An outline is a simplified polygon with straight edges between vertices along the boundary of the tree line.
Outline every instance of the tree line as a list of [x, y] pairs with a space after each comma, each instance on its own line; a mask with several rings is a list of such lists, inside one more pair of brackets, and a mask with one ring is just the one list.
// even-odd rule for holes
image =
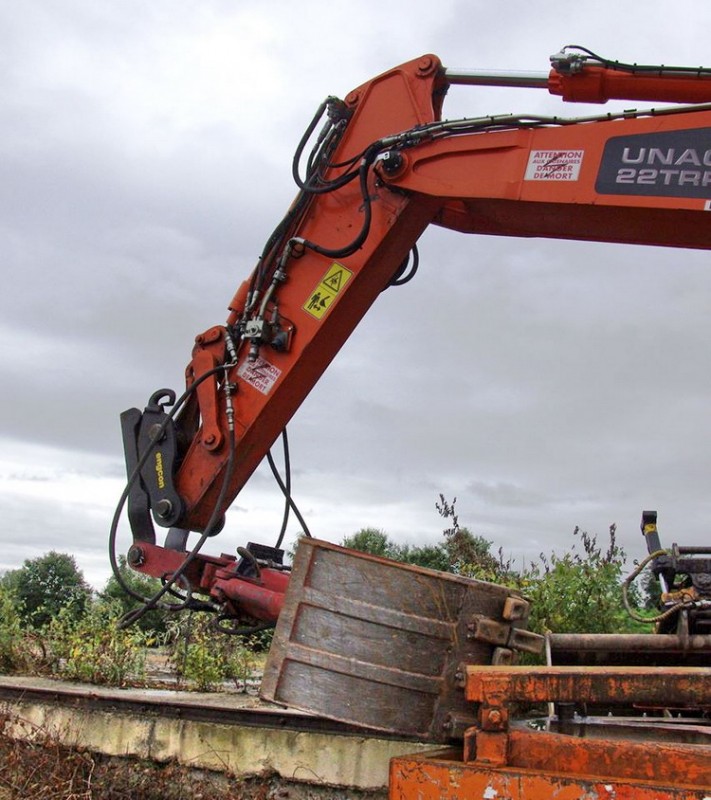
[[[422, 545], [398, 544], [382, 529], [364, 528], [341, 542], [346, 547], [403, 562], [502, 585], [521, 591], [532, 604], [528, 627], [536, 633], [617, 633], [646, 631], [648, 627], [631, 618], [624, 607], [622, 585], [631, 568], [627, 563], [626, 553], [617, 541], [615, 524], [610, 525], [604, 539], [574, 527], [568, 547], [561, 553], [540, 554], [536, 560], [517, 566], [512, 559], [504, 556], [502, 549], [493, 550], [493, 542], [461, 525], [456, 510], [456, 498], [450, 503], [441, 495], [435, 507], [447, 525], [439, 542]], [[654, 581], [645, 581], [642, 592], [632, 585], [629, 599], [636, 609], [654, 609], [656, 595]]]
[[[209, 626], [211, 614], [173, 614], [152, 610], [127, 630], [119, 630], [119, 620], [135, 606], [113, 575], [100, 592], [92, 591], [72, 555], [51, 551], [0, 577], [0, 672], [24, 671], [31, 662], [36, 669], [67, 677], [120, 684], [139, 669], [145, 647], [160, 644], [170, 647], [174, 666], [179, 673], [197, 680], [203, 687], [248, 672], [248, 652], [268, 646], [268, 636], [246, 642], [220, 634]], [[622, 584], [628, 571], [625, 552], [617, 542], [615, 525], [610, 526], [603, 540], [576, 527], [564, 553], [540, 554], [537, 559], [520, 566], [493, 548], [493, 542], [460, 525], [455, 498], [451, 503], [441, 495], [435, 507], [446, 525], [438, 542], [421, 545], [395, 542], [383, 529], [365, 528], [341, 540], [345, 547], [406, 563], [503, 585], [521, 591], [531, 602], [530, 630], [540, 633], [608, 633], [646, 630], [645, 626], [630, 618], [622, 601]], [[132, 571], [121, 558], [120, 569], [122, 579], [140, 596], [151, 597], [160, 587], [160, 581]], [[638, 608], [654, 608], [654, 586], [648, 580], [645, 592], [631, 591], [632, 604]]]
[[[217, 634], [210, 625], [211, 619], [192, 613], [170, 615], [156, 610], [149, 611], [128, 628], [121, 624], [125, 615], [134, 608], [135, 601], [126, 595], [115, 576], [111, 576], [101, 591], [95, 592], [86, 581], [73, 556], [51, 550], [40, 557], [26, 560], [20, 568], [8, 572], [0, 578], [0, 672], [45, 675], [63, 679], [118, 686], [146, 684], [148, 654], [160, 648], [162, 664], [171, 670], [179, 688], [193, 688], [204, 691], [218, 688], [226, 682], [245, 692], [257, 667], [256, 655], [264, 643], [258, 639], [248, 640]], [[123, 580], [140, 596], [150, 598], [160, 587], [159, 581], [131, 570], [122, 557], [118, 566]]]

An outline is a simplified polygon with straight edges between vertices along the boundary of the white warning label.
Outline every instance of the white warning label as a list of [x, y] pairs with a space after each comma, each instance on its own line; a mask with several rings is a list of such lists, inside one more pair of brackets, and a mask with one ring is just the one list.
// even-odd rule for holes
[[578, 180], [584, 153], [584, 150], [535, 150], [530, 153], [524, 180], [561, 181], [574, 181]]
[[264, 359], [260, 357], [253, 363], [246, 361], [241, 364], [237, 371], [237, 375], [260, 392], [267, 395], [281, 374], [281, 370], [276, 367]]

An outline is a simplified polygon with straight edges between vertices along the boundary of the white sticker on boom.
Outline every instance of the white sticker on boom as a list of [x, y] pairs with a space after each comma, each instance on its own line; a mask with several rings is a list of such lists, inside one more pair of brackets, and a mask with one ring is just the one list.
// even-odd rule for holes
[[530, 153], [524, 179], [538, 181], [574, 181], [578, 180], [584, 153], [584, 150], [535, 150]]
[[269, 393], [271, 389], [281, 374], [281, 370], [260, 357], [254, 362], [244, 361], [237, 371], [237, 375], [246, 382], [265, 395]]

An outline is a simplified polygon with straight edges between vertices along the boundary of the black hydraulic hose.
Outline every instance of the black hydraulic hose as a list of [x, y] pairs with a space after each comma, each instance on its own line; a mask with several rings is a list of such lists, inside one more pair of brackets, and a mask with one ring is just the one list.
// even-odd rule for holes
[[224, 620], [233, 619], [226, 615], [221, 615], [212, 620], [211, 627], [218, 632], [224, 634], [240, 636], [250, 636], [275, 627], [275, 623], [267, 622], [261, 622], [252, 626], [236, 627], [226, 626], [221, 624]]
[[292, 175], [295, 182], [301, 189], [305, 189], [306, 187], [298, 172], [298, 166], [307, 143], [326, 110], [332, 98], [326, 98], [318, 107], [311, 121], [304, 132], [297, 146], [292, 162]]
[[572, 44], [564, 46], [563, 51], [570, 49], [577, 50], [587, 55], [609, 69], [623, 71], [632, 73], [645, 72], [650, 72], [655, 73], [661, 76], [666, 72], [703, 76], [711, 76], [711, 68], [698, 67], [659, 65], [647, 65], [622, 62], [605, 58], [598, 55], [589, 49], [583, 46]]
[[[220, 493], [220, 497], [206, 528], [196, 545], [170, 580], [152, 598], [147, 598], [133, 590], [122, 577], [116, 556], [116, 539], [121, 514], [133, 484], [139, 479], [141, 471], [152, 451], [152, 447], [147, 447], [129, 476], [114, 513], [109, 535], [109, 558], [113, 574], [122, 590], [129, 596], [147, 606], [141, 616], [153, 607], [174, 611], [179, 610], [184, 606], [180, 604], [170, 604], [156, 605], [162, 596], [171, 590], [177, 579], [183, 575], [185, 570], [194, 559], [209, 536], [218, 519], [218, 510], [226, 492], [234, 458], [234, 435], [230, 439], [230, 455], [228, 459], [228, 466]], [[159, 441], [162, 434], [191, 395], [204, 380], [228, 368], [226, 365], [221, 365], [206, 372], [198, 378], [194, 382], [178, 399], [155, 435], [155, 441]], [[132, 619], [128, 624], [136, 620]]]
[[[344, 118], [335, 124], [330, 120], [320, 134], [307, 162], [307, 177], [304, 181], [299, 174], [299, 166], [304, 150], [318, 123], [329, 105], [339, 102], [335, 97], [328, 97], [318, 108], [311, 122], [304, 133], [297, 147], [292, 160], [292, 176], [294, 181], [301, 190], [310, 194], [318, 194], [331, 192], [345, 185], [356, 178], [358, 174], [357, 170], [348, 171], [330, 181], [322, 181], [320, 186], [311, 181], [315, 176], [315, 166], [320, 157], [329, 149], [333, 147], [343, 131]], [[351, 167], [359, 158], [359, 154], [343, 164]], [[326, 164], [327, 167], [335, 168], [339, 165]]]
[[272, 262], [270, 258], [286, 235], [290, 227], [301, 215], [305, 209], [308, 196], [303, 190], [297, 197], [289, 210], [276, 227], [268, 239], [259, 257], [257, 266], [252, 275], [250, 283], [250, 295], [256, 290], [261, 290], [268, 266]]
[[367, 239], [370, 229], [372, 218], [372, 202], [368, 192], [367, 180], [369, 168], [375, 156], [375, 151], [368, 157], [364, 158], [359, 168], [360, 188], [363, 200], [364, 218], [361, 230], [354, 240], [344, 247], [331, 249], [323, 247], [312, 241], [303, 239], [292, 240], [319, 254], [331, 258], [344, 258], [358, 250]]
[[410, 263], [410, 253], [402, 263], [395, 275], [386, 288], [401, 286], [406, 284], [414, 278], [419, 268], [419, 252], [417, 246], [414, 244], [411, 250], [412, 260]]
[[[141, 607], [124, 615], [119, 624], [119, 628], [124, 628], [136, 622], [152, 609], [158, 607], [158, 602], [175, 584], [185, 573], [187, 569], [197, 556], [207, 540], [211, 535], [220, 518], [220, 511], [233, 471], [236, 448], [234, 430], [230, 430], [228, 438], [229, 444], [229, 455], [220, 491], [211, 516], [203, 532], [195, 545], [185, 558], [179, 568], [171, 574], [170, 578], [152, 598]], [[174, 604], [164, 604], [159, 607], [165, 610], [174, 611], [182, 610], [182, 606]], [[189, 587], [185, 605], [186, 608], [192, 596]]]
[[[275, 546], [276, 550], [280, 548], [284, 538], [287, 528], [291, 509], [289, 499], [291, 495], [291, 471], [288, 440], [286, 428], [283, 429], [282, 436], [282, 440], [284, 459], [284, 470], [285, 474], [284, 487], [285, 502], [281, 528]], [[268, 461], [273, 474], [277, 472], [276, 466], [270, 452], [268, 454]]]
[[[285, 461], [285, 473], [287, 477], [287, 482], [285, 483], [278, 471], [270, 452], [267, 456], [268, 462], [273, 475], [289, 506], [294, 513], [303, 530], [303, 534], [308, 538], [312, 538], [312, 535], [291, 494], [291, 475], [290, 459], [287, 441], [285, 437], [284, 443]], [[283, 539], [285, 529], [280, 532], [276, 547], [279, 548]]]

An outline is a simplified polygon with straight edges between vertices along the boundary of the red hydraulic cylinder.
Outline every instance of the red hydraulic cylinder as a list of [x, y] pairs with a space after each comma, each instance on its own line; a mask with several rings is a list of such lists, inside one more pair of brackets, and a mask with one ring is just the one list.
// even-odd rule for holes
[[637, 72], [619, 71], [601, 67], [587, 67], [580, 72], [567, 74], [552, 70], [548, 79], [548, 89], [551, 94], [560, 96], [567, 102], [604, 103], [611, 99], [620, 99], [694, 104], [711, 102], [711, 79], [706, 76], [664, 74], [660, 75], [652, 73], [648, 75]]
[[238, 576], [226, 570], [217, 573], [210, 593], [222, 603], [226, 599], [232, 602], [247, 614], [257, 619], [267, 622], [276, 622], [282, 609], [285, 594], [289, 580], [289, 572], [266, 568], [262, 568], [258, 578], [249, 578]]

